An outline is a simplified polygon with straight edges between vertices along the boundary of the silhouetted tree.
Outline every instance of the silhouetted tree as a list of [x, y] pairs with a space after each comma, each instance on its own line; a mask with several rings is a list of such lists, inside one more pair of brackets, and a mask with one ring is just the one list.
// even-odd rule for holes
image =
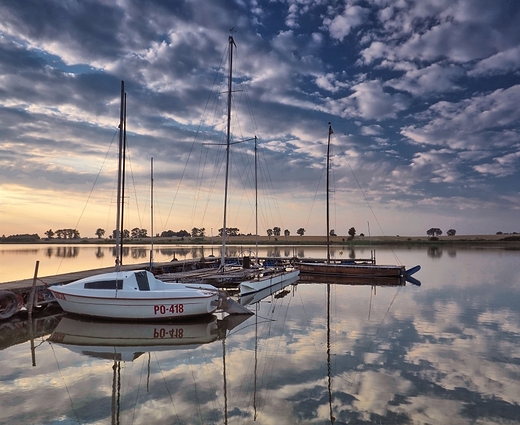
[[300, 236], [303, 236], [305, 234], [305, 230], [304, 228], [300, 228], [297, 230], [297, 234]]
[[334, 229], [332, 229], [331, 231], [330, 229], [329, 235], [332, 236], [337, 236], [337, 234], [336, 234]]
[[449, 236], [454, 236], [456, 234], [456, 230], [454, 229], [450, 229], [445, 233]]
[[98, 238], [98, 239], [104, 236], [105, 232], [105, 230], [101, 228], [98, 228], [95, 233], [95, 234]]
[[351, 227], [348, 231], [348, 233], [350, 237], [350, 239], [353, 239], [356, 233], [356, 231], [354, 227]]
[[273, 233], [275, 237], [276, 235], [276, 237], [280, 236], [281, 232], [281, 228], [279, 227], [273, 227]]
[[48, 239], [52, 239], [54, 235], [54, 231], [53, 233], [52, 229], [50, 229], [44, 233], [47, 237]]
[[426, 232], [428, 236], [432, 237], [436, 237], [442, 235], [443, 232], [442, 231], [440, 228], [431, 228]]

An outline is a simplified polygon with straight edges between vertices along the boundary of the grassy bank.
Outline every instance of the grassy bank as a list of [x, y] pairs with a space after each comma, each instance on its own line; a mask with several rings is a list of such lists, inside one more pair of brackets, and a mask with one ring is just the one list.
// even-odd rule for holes
[[[466, 235], [442, 236], [435, 238], [424, 236], [357, 236], [352, 239], [347, 236], [336, 236], [330, 238], [331, 244], [339, 246], [347, 245], [351, 246], [386, 245], [394, 246], [407, 245], [454, 245], [497, 246], [520, 247], [520, 235], [505, 235]], [[327, 241], [326, 236], [283, 236], [277, 237], [259, 236], [258, 243], [262, 245], [289, 245], [293, 246], [302, 245], [325, 245]], [[114, 244], [115, 240], [106, 238], [95, 238], [61, 239], [47, 239], [3, 242], [1, 243], [76, 244]], [[170, 238], [154, 238], [154, 244], [159, 245], [163, 244], [210, 245], [221, 245], [221, 237], [216, 237], [193, 238], [189, 237], [181, 238], [174, 237]], [[227, 245], [253, 245], [257, 242], [255, 236], [236, 236], [227, 238]], [[126, 244], [150, 244], [151, 238], [126, 239]]]

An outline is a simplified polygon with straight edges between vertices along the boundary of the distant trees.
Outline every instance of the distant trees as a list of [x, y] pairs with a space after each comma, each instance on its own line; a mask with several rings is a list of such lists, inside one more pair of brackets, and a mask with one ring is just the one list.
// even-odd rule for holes
[[330, 229], [329, 236], [337, 236], [337, 234], [336, 234], [334, 229], [332, 229], [331, 231]]
[[104, 236], [105, 232], [105, 230], [101, 228], [98, 228], [95, 233], [95, 234], [98, 238], [99, 239]]
[[426, 231], [427, 235], [431, 237], [437, 237], [443, 234], [442, 230], [439, 228], [431, 228]]
[[142, 229], [135, 227], [137, 228], [133, 228], [131, 232], [131, 238], [135, 239], [138, 238], [143, 238], [147, 237], [147, 231], [146, 229]]
[[192, 227], [191, 236], [194, 237], [204, 237], [205, 235], [205, 228], [198, 228], [194, 227], [193, 229]]
[[350, 237], [350, 239], [353, 239], [356, 233], [356, 231], [354, 227], [351, 227], [348, 231], [348, 233]]
[[273, 234], [273, 229], [267, 229], [268, 240], [269, 239], [270, 241], [270, 238]]
[[289, 237], [290, 235], [290, 231], [287, 229], [284, 230], [284, 235], [285, 237]]
[[60, 229], [55, 231], [55, 233], [58, 239], [76, 239], [80, 238], [80, 232], [76, 229]]
[[[237, 228], [226, 228], [226, 235], [229, 236], [238, 236], [240, 232], [241, 231]], [[219, 236], [222, 236], [223, 230], [223, 228], [221, 228], [217, 231], [219, 232]]]
[[299, 228], [296, 233], [300, 236], [303, 236], [305, 233], [305, 229], [303, 228]]
[[160, 237], [170, 237], [168, 238], [175, 237], [189, 237], [190, 235], [190, 233], [185, 230], [181, 230], [177, 232], [171, 231], [173, 230], [169, 230], [167, 231], [163, 231], [160, 235]]
[[454, 229], [450, 229], [445, 233], [449, 236], [455, 236], [456, 232], [456, 230]]
[[52, 239], [54, 235], [54, 231], [51, 229], [50, 229], [44, 233], [47, 237], [47, 239]]
[[279, 227], [273, 227], [273, 233], [275, 237], [276, 235], [276, 237], [280, 236], [281, 232], [281, 228]]

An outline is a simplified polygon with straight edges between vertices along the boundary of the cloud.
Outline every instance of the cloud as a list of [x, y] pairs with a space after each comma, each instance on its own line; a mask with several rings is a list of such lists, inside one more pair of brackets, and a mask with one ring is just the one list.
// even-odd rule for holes
[[341, 14], [331, 18], [328, 17], [323, 20], [324, 25], [328, 30], [332, 38], [341, 41], [350, 33], [352, 29], [362, 25], [368, 16], [370, 10], [360, 6], [347, 4]]

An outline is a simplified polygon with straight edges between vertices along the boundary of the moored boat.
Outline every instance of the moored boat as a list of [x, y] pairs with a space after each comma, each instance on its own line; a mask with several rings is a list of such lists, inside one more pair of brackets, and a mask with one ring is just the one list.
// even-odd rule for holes
[[184, 318], [210, 314], [216, 310], [219, 304], [219, 291], [211, 285], [195, 284], [167, 283], [155, 278], [152, 273], [144, 270], [124, 271], [100, 274], [75, 281], [66, 285], [57, 285], [49, 288], [64, 311], [76, 314], [102, 318], [125, 320], [163, 320]]

